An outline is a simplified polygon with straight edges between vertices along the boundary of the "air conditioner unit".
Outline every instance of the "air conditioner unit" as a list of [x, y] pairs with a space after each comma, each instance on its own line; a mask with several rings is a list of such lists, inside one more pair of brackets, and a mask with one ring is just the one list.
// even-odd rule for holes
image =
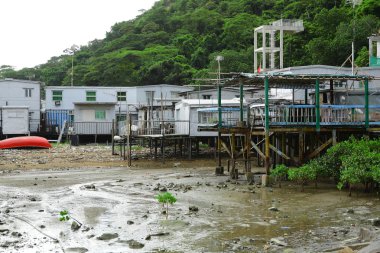
[[61, 105], [61, 101], [55, 101], [55, 106], [60, 106]]

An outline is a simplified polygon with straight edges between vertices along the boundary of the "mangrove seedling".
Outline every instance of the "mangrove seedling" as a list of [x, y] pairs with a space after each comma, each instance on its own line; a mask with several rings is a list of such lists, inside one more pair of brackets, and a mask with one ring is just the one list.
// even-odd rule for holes
[[66, 210], [62, 210], [61, 212], [60, 210], [59, 217], [60, 215], [59, 220], [62, 221], [69, 221], [71, 218], [73, 221], [73, 222], [71, 226], [72, 229], [75, 230], [79, 229], [82, 225], [82, 223], [77, 220], [77, 219], [70, 215], [68, 211]]
[[169, 204], [173, 205], [177, 200], [170, 192], [167, 192], [160, 194], [156, 196], [156, 200], [157, 199], [159, 203], [162, 203], [164, 208], [166, 208], [166, 220], [168, 217], [168, 210]]

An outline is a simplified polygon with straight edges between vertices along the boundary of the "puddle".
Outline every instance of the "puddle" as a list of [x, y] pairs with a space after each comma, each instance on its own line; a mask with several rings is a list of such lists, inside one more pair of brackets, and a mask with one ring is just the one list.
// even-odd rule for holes
[[[379, 231], [375, 231], [368, 219], [380, 217], [380, 202], [378, 197], [360, 194], [360, 197], [350, 197], [332, 187], [321, 189], [307, 188], [303, 194], [298, 188], [291, 186], [280, 188], [262, 188], [258, 186], [249, 186], [242, 180], [237, 184], [226, 181], [228, 177], [217, 177], [213, 175], [214, 168], [196, 170], [192, 169], [134, 169], [132, 173], [127, 169], [111, 169], [56, 171], [38, 171], [0, 176], [0, 195], [1, 199], [0, 212], [0, 229], [6, 229], [10, 232], [3, 234], [0, 239], [0, 250], [26, 252], [24, 251], [61, 252], [64, 247], [70, 252], [119, 252], [282, 252], [286, 249], [291, 249], [295, 252], [320, 252], [341, 246], [343, 241], [357, 237], [361, 227], [369, 228], [379, 238]], [[169, 207], [168, 221], [162, 213], [163, 208], [154, 198], [160, 192], [155, 189], [158, 183], [176, 196], [178, 202]], [[83, 223], [83, 228], [75, 232], [70, 229], [71, 222], [59, 222], [58, 215], [60, 210], [67, 210]], [[12, 240], [11, 232], [18, 232], [22, 235], [16, 242]], [[108, 240], [99, 240], [103, 234], [116, 235]], [[281, 246], [269, 245], [270, 240], [287, 245]], [[193, 212], [189, 211], [189, 206], [196, 206], [200, 210]], [[58, 239], [60, 244], [54, 243], [50, 237]], [[38, 201], [31, 201], [30, 196], [34, 196]], [[130, 249], [137, 245], [140, 249]]]

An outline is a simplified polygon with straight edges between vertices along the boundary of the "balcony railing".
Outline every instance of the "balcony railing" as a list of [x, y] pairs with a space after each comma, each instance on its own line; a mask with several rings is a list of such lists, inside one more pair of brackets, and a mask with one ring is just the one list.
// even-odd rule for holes
[[111, 135], [112, 131], [112, 122], [67, 122], [67, 128], [65, 129], [69, 129], [72, 130], [75, 134], [84, 135]]
[[[269, 107], [269, 124], [272, 126], [290, 125], [305, 126], [316, 125], [317, 121], [317, 111], [315, 105], [278, 105]], [[319, 121], [321, 126], [346, 125], [365, 125], [365, 109], [364, 105], [320, 105], [320, 112]], [[264, 106], [259, 106], [251, 109], [252, 116], [251, 123], [254, 126], [264, 126], [265, 120], [265, 115]], [[369, 125], [380, 125], [380, 105], [369, 105]]]
[[[132, 120], [130, 128], [132, 136], [161, 135], [189, 135], [189, 121], [169, 120], [163, 120], [165, 121], [157, 120], [138, 120], [133, 122]], [[125, 121], [120, 121], [118, 126], [119, 134], [122, 135], [129, 135], [129, 124]]]

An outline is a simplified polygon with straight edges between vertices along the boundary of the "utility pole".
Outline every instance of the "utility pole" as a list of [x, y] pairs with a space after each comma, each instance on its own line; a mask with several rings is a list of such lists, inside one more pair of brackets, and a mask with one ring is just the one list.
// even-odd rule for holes
[[221, 56], [217, 56], [215, 60], [217, 61], [218, 65], [217, 87], [218, 89], [218, 141], [217, 145], [218, 151], [218, 165], [216, 168], [216, 172], [215, 170], [216, 175], [223, 175], [224, 173], [224, 169], [221, 163], [221, 132], [222, 122], [221, 93], [221, 76], [220, 61], [223, 61], [225, 57]]
[[65, 49], [63, 52], [67, 54], [72, 56], [71, 59], [71, 86], [73, 86], [74, 78], [74, 56], [75, 52], [79, 50], [79, 47], [77, 45], [73, 44], [70, 48]]

